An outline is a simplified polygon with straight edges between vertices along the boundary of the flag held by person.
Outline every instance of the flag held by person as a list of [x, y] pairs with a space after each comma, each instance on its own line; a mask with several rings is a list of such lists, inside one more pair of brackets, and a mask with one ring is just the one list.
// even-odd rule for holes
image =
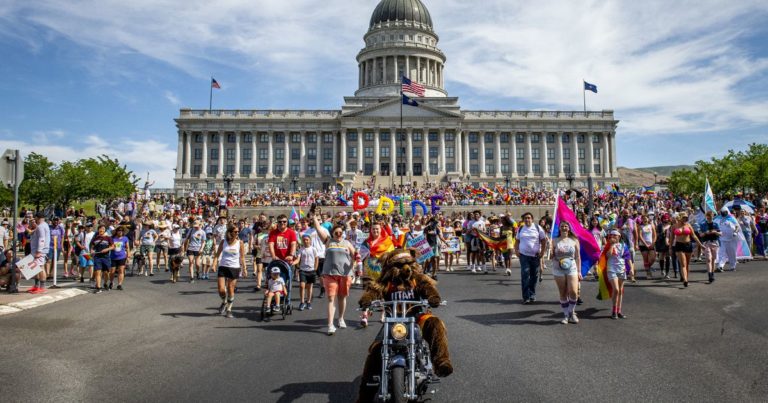
[[558, 195], [555, 215], [555, 219], [552, 231], [552, 235], [553, 239], [559, 236], [559, 227], [562, 222], [566, 222], [570, 225], [571, 231], [578, 239], [580, 248], [581, 268], [581, 272], [582, 276], [586, 276], [590, 269], [598, 262], [601, 252], [596, 240], [593, 235], [582, 226], [573, 212], [562, 199]]
[[295, 208], [296, 207], [293, 207], [291, 212], [289, 218], [295, 222], [298, 222], [300, 219], [300, 217]]
[[487, 235], [481, 232], [478, 232], [478, 235], [483, 242], [488, 246], [488, 248], [496, 251], [503, 252], [501, 253], [508, 251], [509, 247], [508, 246], [508, 239], [504, 236], [498, 238]]
[[717, 215], [717, 211], [712, 190], [707, 177], [706, 182], [704, 196], [704, 203], [703, 209], [706, 213], [707, 211], [711, 211]]

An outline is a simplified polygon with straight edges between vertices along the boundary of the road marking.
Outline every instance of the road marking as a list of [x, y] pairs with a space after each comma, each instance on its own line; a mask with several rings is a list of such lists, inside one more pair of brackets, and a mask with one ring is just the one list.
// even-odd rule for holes
[[69, 289], [61, 291], [48, 295], [42, 295], [38, 297], [23, 301], [16, 302], [0, 306], [0, 315], [8, 314], [30, 309], [49, 304], [55, 302], [74, 297], [79, 295], [88, 294], [88, 291], [80, 289]]

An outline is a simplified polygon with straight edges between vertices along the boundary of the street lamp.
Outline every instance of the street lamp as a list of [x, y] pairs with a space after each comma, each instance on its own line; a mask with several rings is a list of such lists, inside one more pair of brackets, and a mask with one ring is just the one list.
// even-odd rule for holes
[[509, 189], [510, 187], [511, 178], [508, 175], [505, 179], [506, 188]]
[[575, 178], [573, 174], [569, 172], [566, 176], [566, 180], [568, 181], [569, 185], [569, 189], [573, 188], [573, 182]]
[[653, 186], [655, 187], [656, 186], [658, 182], [657, 179], [658, 175], [655, 171], [654, 174], [654, 182]]
[[295, 192], [296, 190], [296, 185], [298, 181], [298, 178], [295, 176], [293, 176], [292, 181], [292, 191]]
[[234, 176], [232, 173], [228, 173], [226, 174], [225, 174], [223, 179], [225, 183], [225, 191], [228, 193], [230, 193], [231, 183], [233, 182]]

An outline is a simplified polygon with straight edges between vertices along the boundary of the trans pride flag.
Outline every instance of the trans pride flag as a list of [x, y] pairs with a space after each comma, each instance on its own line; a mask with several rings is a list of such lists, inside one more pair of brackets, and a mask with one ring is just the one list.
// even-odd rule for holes
[[571, 231], [575, 234], [579, 241], [581, 264], [581, 272], [582, 276], [586, 276], [589, 271], [599, 260], [601, 253], [599, 246], [594, 236], [581, 225], [573, 212], [562, 199], [558, 195], [555, 213], [555, 219], [552, 231], [552, 237], [553, 239], [559, 236], [559, 227], [561, 222], [566, 222], [570, 224]]

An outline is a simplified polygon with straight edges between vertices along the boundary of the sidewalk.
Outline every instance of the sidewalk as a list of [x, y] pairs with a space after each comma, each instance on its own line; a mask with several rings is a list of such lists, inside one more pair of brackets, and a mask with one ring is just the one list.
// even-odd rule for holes
[[[22, 280], [17, 294], [9, 294], [4, 289], [0, 291], [0, 316], [15, 313], [34, 308], [89, 293], [86, 289], [75, 287], [80, 283], [70, 282], [59, 282], [59, 288], [54, 289], [50, 288], [43, 294], [30, 294], [26, 292], [33, 284], [33, 282]], [[48, 288], [53, 284], [48, 283]]]

